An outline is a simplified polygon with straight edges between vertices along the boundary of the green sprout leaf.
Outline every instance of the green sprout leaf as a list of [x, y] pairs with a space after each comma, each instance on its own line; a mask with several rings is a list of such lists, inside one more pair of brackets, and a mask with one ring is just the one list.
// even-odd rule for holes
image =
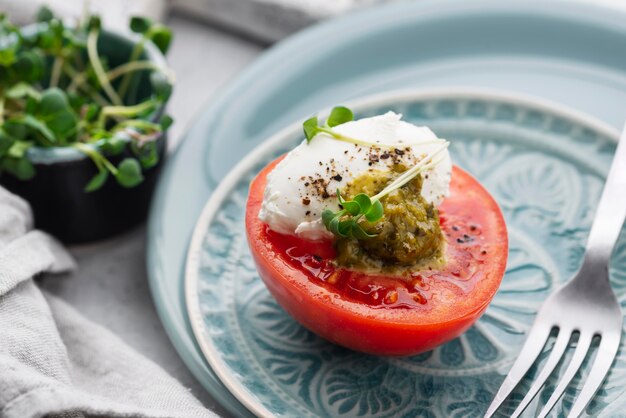
[[130, 138], [125, 134], [119, 132], [112, 136], [105, 139], [107, 140], [102, 144], [102, 149], [106, 154], [115, 156], [121, 154], [125, 150], [127, 145], [130, 141]]
[[24, 181], [32, 179], [36, 173], [34, 167], [28, 158], [24, 156], [20, 158], [10, 157], [4, 157], [1, 161], [0, 166], [2, 170], [7, 172], [11, 174], [20, 180]]
[[364, 214], [365, 218], [370, 222], [374, 222], [382, 218], [384, 214], [384, 209], [380, 201], [381, 200], [375, 200], [371, 206]]
[[14, 158], [19, 159], [23, 158], [26, 154], [27, 150], [32, 147], [33, 143], [29, 141], [15, 141], [12, 145], [7, 151], [7, 155]]
[[35, 82], [43, 77], [45, 73], [45, 61], [42, 55], [34, 51], [22, 51], [19, 55], [13, 67], [18, 74], [20, 74], [21, 79], [25, 82]]
[[342, 204], [343, 208], [350, 214], [354, 216], [356, 216], [361, 212], [361, 208], [358, 202], [352, 201], [347, 201]]
[[303, 130], [308, 144], [318, 132], [319, 134], [318, 123], [318, 119], [315, 115], [305, 121], [303, 124]]
[[353, 223], [353, 225], [351, 231], [351, 235], [358, 240], [362, 240], [375, 237], [376, 235], [372, 234], [368, 234], [358, 223]]
[[132, 158], [126, 158], [119, 164], [117, 168], [116, 179], [121, 186], [128, 188], [134, 187], [143, 181], [143, 177], [140, 164], [136, 159]]
[[15, 63], [17, 59], [18, 48], [19, 49], [21, 45], [20, 39], [16, 33], [5, 28], [0, 25], [0, 65], [3, 66], [8, 67]]
[[159, 24], [154, 24], [149, 30], [147, 34], [148, 39], [152, 41], [155, 46], [162, 52], [160, 53], [166, 54], [169, 48], [172, 38], [172, 31], [167, 27], [163, 25]]
[[367, 195], [363, 193], [360, 193], [355, 196], [353, 200], [357, 203], [359, 204], [360, 210], [361, 211], [366, 214], [370, 209], [372, 205], [372, 203], [370, 199]]
[[362, 193], [355, 196], [353, 200], [345, 200], [341, 195], [340, 191], [337, 189], [337, 198], [342, 209], [336, 213], [326, 208], [322, 213], [322, 220], [326, 228], [335, 235], [344, 238], [366, 239], [376, 236], [367, 233], [358, 222], [364, 216], [368, 221], [373, 222], [379, 219], [383, 216], [383, 208], [379, 201], [372, 202], [368, 195]]
[[23, 125], [24, 131], [23, 137], [26, 137], [32, 134], [36, 136], [38, 135], [43, 138], [43, 142], [47, 145], [55, 144], [57, 142], [53, 132], [50, 130], [46, 124], [35, 117], [29, 114], [20, 117], [12, 119], [14, 123]]
[[2, 158], [8, 151], [13, 145], [15, 142], [15, 138], [10, 135], [4, 130], [0, 128], [0, 158]]
[[350, 121], [354, 120], [354, 114], [348, 107], [338, 106], [333, 108], [326, 122], [329, 127], [334, 127]]
[[157, 163], [159, 159], [156, 143], [157, 142], [151, 141], [144, 144], [140, 147], [133, 147], [133, 151], [139, 160], [143, 169], [148, 169], [154, 167]]
[[97, 190], [101, 188], [105, 183], [109, 176], [109, 172], [105, 169], [100, 169], [98, 173], [92, 178], [84, 188], [85, 192], [92, 192]]
[[153, 22], [151, 19], [144, 17], [134, 16], [130, 18], [130, 23], [129, 25], [131, 30], [136, 33], [143, 34], [147, 32], [153, 24]]
[[339, 220], [337, 224], [337, 230], [339, 235], [345, 237], [347, 237], [351, 232], [353, 228], [353, 221], [350, 219], [346, 220]]
[[5, 92], [5, 96], [10, 99], [19, 99], [29, 97], [31, 97], [38, 101], [41, 99], [41, 93], [29, 84], [25, 82], [21, 82], [14, 85]]
[[57, 88], [50, 88], [42, 94], [41, 99], [37, 113], [39, 120], [43, 121], [56, 138], [60, 139], [64, 142], [69, 136], [75, 133], [78, 120], [73, 110], [70, 106], [67, 97], [63, 91]]
[[163, 115], [160, 119], [159, 123], [161, 127], [161, 131], [164, 132], [168, 130], [174, 122], [173, 118], [168, 115]]
[[326, 209], [322, 211], [322, 219], [323, 223], [327, 229], [331, 229], [329, 227], [331, 221], [335, 218], [335, 214], [332, 210]]
[[160, 100], [164, 102], [168, 100], [172, 92], [172, 85], [168, 79], [163, 73], [159, 72], [153, 72], [150, 76], [151, 83], [155, 96]]
[[338, 139], [346, 140], [351, 143], [353, 140], [335, 132], [330, 128], [344, 123], [353, 120], [354, 118], [353, 112], [349, 109], [343, 106], [339, 106], [332, 109], [331, 113], [326, 121], [327, 127], [319, 126], [319, 121], [317, 116], [314, 116], [306, 120], [303, 124], [303, 130], [308, 144], [318, 133], [323, 132], [328, 134]]
[[44, 5], [38, 11], [36, 16], [36, 20], [39, 22], [48, 22], [54, 19], [54, 15], [50, 8]]
[[92, 17], [91, 15], [87, 23], [87, 29], [90, 30], [100, 30], [101, 28], [101, 20], [99, 16], [97, 16], [93, 15]]

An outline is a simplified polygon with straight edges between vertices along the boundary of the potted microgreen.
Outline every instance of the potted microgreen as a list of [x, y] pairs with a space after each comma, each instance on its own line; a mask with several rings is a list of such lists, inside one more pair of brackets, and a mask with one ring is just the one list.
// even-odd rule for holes
[[165, 150], [165, 133], [172, 120], [163, 113], [172, 90], [172, 75], [165, 62], [164, 55], [171, 41], [171, 32], [167, 27], [144, 18], [132, 18], [129, 25], [135, 37], [129, 37], [103, 30], [99, 18], [95, 15], [72, 27], [44, 8], [39, 12], [36, 24], [20, 28], [11, 24], [5, 16], [0, 15], [0, 184], [29, 201], [33, 209], [36, 226], [50, 232], [67, 242], [83, 242], [106, 237], [125, 230], [144, 219]]

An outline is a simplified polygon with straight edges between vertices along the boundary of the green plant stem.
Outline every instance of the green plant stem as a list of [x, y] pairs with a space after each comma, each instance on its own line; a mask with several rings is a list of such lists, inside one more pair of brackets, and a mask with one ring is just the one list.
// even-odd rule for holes
[[111, 85], [107, 77], [98, 55], [97, 46], [97, 42], [99, 34], [98, 29], [94, 28], [89, 33], [87, 41], [87, 50], [90, 62], [93, 68], [97, 78], [101, 86], [114, 105], [118, 106], [122, 106], [123, 104], [120, 98]]
[[336, 139], [346, 142], [358, 145], [370, 147], [378, 147], [382, 149], [392, 149], [401, 148], [405, 147], [409, 145], [424, 145], [444, 143], [440, 139], [421, 142], [418, 144], [401, 143], [391, 144], [387, 144], [375, 143], [361, 140], [346, 136], [338, 133], [329, 127], [323, 126], [316, 128], [321, 132], [325, 133], [331, 136]]
[[115, 116], [130, 117], [140, 114], [149, 110], [153, 107], [159, 103], [156, 99], [152, 99], [143, 102], [136, 105], [130, 106], [107, 106], [103, 107], [101, 111], [99, 116], [98, 123], [99, 127], [104, 129], [106, 120], [109, 117]]
[[[107, 72], [107, 76], [109, 80], [113, 80], [121, 76], [135, 71], [148, 70], [161, 71], [161, 68], [157, 66], [157, 65], [150, 61], [131, 61], [120, 65], [117, 67]], [[121, 98], [124, 95], [120, 94]]]
[[[136, 61], [132, 62], [128, 62], [108, 71], [106, 74], [108, 80], [112, 81], [127, 73], [135, 71], [148, 70], [161, 71], [161, 68], [149, 61]], [[74, 91], [86, 82], [87, 77], [83, 72], [72, 79], [72, 81], [68, 87], [68, 91]]]
[[[89, 95], [91, 99], [98, 104], [102, 106], [108, 106], [112, 104], [91, 86], [87, 84], [80, 84], [71, 89], [72, 86], [68, 87], [68, 92], [74, 93], [77, 88]], [[69, 63], [64, 64], [64, 69], [73, 81], [79, 78], [84, 75], [75, 70]]]
[[91, 146], [85, 144], [79, 143], [74, 143], [73, 146], [80, 151], [89, 156], [99, 169], [103, 167], [113, 174], [114, 176], [117, 175], [118, 170], [112, 163], [99, 152]]
[[[138, 60], [144, 48], [144, 44], [146, 40], [145, 35], [139, 42], [135, 44], [134, 48], [128, 61], [129, 64]], [[133, 73], [129, 72], [130, 73], [126, 73], [120, 84], [118, 91], [120, 97], [125, 97], [131, 82]]]
[[152, 122], [141, 120], [126, 120], [119, 123], [111, 130], [113, 131], [120, 130], [129, 127], [140, 129], [145, 132], [159, 132], [161, 129], [160, 125]]
[[432, 162], [434, 157], [438, 155], [448, 148], [450, 142], [444, 142], [439, 148], [429, 154], [421, 160], [410, 169], [404, 172], [390, 184], [387, 186], [380, 192], [371, 198], [372, 202], [379, 200], [393, 191], [403, 186], [410, 181]]
[[56, 56], [53, 63], [50, 80], [50, 84], [49, 82], [50, 87], [57, 87], [59, 83], [61, 75], [64, 62], [64, 58], [60, 56]]

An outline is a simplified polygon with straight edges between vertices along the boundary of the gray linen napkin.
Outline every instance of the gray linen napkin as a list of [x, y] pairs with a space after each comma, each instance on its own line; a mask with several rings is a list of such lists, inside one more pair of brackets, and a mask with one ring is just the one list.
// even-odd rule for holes
[[65, 303], [54, 296], [41, 292], [32, 279], [33, 275], [42, 272], [56, 273], [74, 268], [74, 262], [62, 246], [49, 235], [32, 229], [32, 217], [28, 204], [0, 187], [0, 418], [25, 418], [49, 416], [70, 417], [98, 416], [119, 417], [216, 417], [207, 410], [184, 388], [155, 364], [134, 351], [106, 329], [87, 320]]

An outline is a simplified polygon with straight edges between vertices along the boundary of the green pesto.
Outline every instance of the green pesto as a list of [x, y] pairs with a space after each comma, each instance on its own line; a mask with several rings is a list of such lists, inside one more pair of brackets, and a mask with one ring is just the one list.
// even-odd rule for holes
[[[341, 266], [368, 269], [390, 270], [437, 264], [441, 260], [445, 241], [440, 227], [437, 209], [422, 197], [421, 192], [423, 181], [422, 175], [418, 175], [410, 182], [381, 199], [385, 215], [378, 221], [371, 223], [363, 218], [358, 222], [366, 232], [375, 236], [371, 238], [360, 240], [352, 238], [338, 238], [336, 242], [337, 262]], [[381, 191], [407, 168], [398, 164], [390, 172], [372, 171], [357, 177], [342, 190], [342, 195], [350, 199], [360, 192], [372, 196]]]

